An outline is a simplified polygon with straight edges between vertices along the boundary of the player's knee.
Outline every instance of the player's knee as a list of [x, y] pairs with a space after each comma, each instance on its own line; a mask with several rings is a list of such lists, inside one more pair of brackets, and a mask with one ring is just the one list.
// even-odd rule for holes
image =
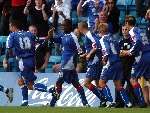
[[134, 86], [138, 84], [138, 81], [137, 80], [132, 78], [131, 80], [130, 78], [130, 82], [132, 86]]
[[21, 86], [25, 85], [24, 80], [22, 78], [18, 80], [18, 85]]
[[89, 87], [90, 83], [86, 81], [85, 80], [84, 85], [86, 88]]
[[102, 80], [99, 81], [99, 86], [100, 88], [104, 88], [106, 85], [106, 81]]
[[28, 88], [29, 90], [33, 90], [33, 85], [34, 83], [33, 82], [29, 82], [28, 84]]
[[114, 80], [114, 84], [116, 89], [122, 87], [121, 81], [119, 80], [115, 81]]

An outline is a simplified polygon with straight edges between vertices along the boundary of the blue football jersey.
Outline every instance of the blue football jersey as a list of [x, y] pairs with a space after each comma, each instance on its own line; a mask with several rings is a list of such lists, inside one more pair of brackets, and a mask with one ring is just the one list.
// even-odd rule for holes
[[97, 63], [97, 62], [101, 61], [101, 57], [102, 55], [101, 50], [101, 46], [99, 42], [100, 37], [96, 34], [94, 33], [90, 33], [92, 32], [88, 31], [85, 36], [84, 41], [84, 42], [86, 53], [88, 53], [94, 48], [96, 48], [96, 53], [92, 55], [88, 62], [88, 65], [92, 65]]
[[113, 40], [113, 36], [110, 34], [109, 34], [102, 36], [102, 38], [100, 39], [100, 43], [102, 47], [102, 50], [103, 56], [107, 56], [108, 60], [108, 61], [111, 65], [112, 63], [120, 61], [119, 54], [120, 49], [119, 44], [117, 41]]
[[100, 0], [99, 3], [99, 8], [96, 8], [95, 5], [95, 0], [87, 0], [83, 3], [82, 7], [85, 8], [83, 9], [87, 11], [88, 23], [89, 27], [90, 27], [94, 28], [95, 24], [95, 19], [98, 18], [99, 11], [100, 12], [103, 8], [104, 4], [104, 0]]
[[77, 37], [72, 33], [68, 33], [70, 34], [64, 34], [64, 36], [57, 38], [59, 37], [55, 38], [54, 37], [54, 42], [56, 43], [60, 43], [62, 46], [62, 52], [61, 65], [62, 69], [73, 70], [76, 68], [77, 61], [78, 49], [80, 48]]
[[141, 53], [139, 52], [145, 53], [146, 52], [150, 52], [150, 42], [145, 32], [140, 29], [136, 27], [134, 27], [129, 31], [129, 35], [130, 34], [133, 41], [133, 46], [130, 50], [130, 53], [135, 55], [137, 56]]
[[35, 37], [32, 33], [23, 31], [17, 31], [19, 32], [14, 32], [9, 35], [7, 39], [6, 46], [7, 49], [12, 48], [14, 49], [15, 56], [19, 57], [20, 58], [24, 58], [32, 56], [36, 55], [35, 54]]

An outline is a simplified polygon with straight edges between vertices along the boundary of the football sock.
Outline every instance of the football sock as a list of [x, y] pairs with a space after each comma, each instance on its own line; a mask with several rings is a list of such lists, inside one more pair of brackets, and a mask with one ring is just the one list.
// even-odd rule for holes
[[138, 99], [139, 104], [141, 105], [145, 104], [144, 98], [143, 95], [142, 90], [140, 86], [141, 85], [137, 83], [137, 84], [133, 86], [134, 90], [134, 92], [136, 96]]
[[103, 88], [102, 87], [102, 91], [105, 96], [105, 97], [107, 100], [108, 101], [111, 103], [113, 102], [113, 98], [112, 98], [110, 90], [107, 85]]
[[28, 90], [27, 86], [23, 86], [21, 87], [23, 100], [24, 102], [27, 101], [28, 101]]

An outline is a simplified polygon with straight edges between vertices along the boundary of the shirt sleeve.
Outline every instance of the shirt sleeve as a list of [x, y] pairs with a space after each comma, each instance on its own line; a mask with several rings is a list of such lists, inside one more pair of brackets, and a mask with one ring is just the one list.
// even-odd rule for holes
[[142, 46], [142, 38], [140, 34], [141, 31], [140, 30], [136, 30], [138, 31], [134, 32], [134, 34], [132, 38], [133, 41], [133, 45], [131, 49], [130, 50], [130, 54], [134, 55], [139, 52]]
[[9, 48], [13, 48], [13, 35], [11, 33], [7, 38], [6, 44], [6, 48], [9, 49]]
[[134, 42], [132, 48], [130, 50], [130, 54], [134, 55], [138, 52], [139, 52], [142, 46], [142, 42], [141, 37], [139, 34], [136, 34], [134, 37]]
[[110, 48], [111, 50], [110, 45], [109, 43], [106, 39], [102, 38], [101, 40], [100, 38], [100, 42], [102, 49], [103, 56], [108, 56], [110, 53]]

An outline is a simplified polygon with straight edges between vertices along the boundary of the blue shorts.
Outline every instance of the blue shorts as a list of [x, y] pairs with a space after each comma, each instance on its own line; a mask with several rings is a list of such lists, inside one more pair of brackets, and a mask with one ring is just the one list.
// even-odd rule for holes
[[79, 80], [78, 75], [76, 71], [77, 70], [70, 70], [65, 69], [61, 70], [61, 72], [59, 73], [59, 77], [63, 79], [60, 79], [64, 82], [68, 83], [69, 84], [73, 83], [74, 82], [78, 82]]
[[99, 63], [94, 64], [89, 66], [88, 67], [86, 74], [86, 78], [88, 78], [92, 80], [99, 80], [100, 78], [101, 73], [102, 69], [102, 65]]
[[146, 53], [142, 55], [139, 61], [140, 62], [135, 63], [135, 64], [132, 69], [131, 76], [133, 78], [139, 78], [140, 76], [144, 76], [144, 78], [149, 79], [150, 79], [150, 53]]
[[105, 81], [112, 80], [122, 80], [123, 78], [123, 70], [121, 62], [116, 62], [114, 63], [110, 65], [111, 64], [105, 64], [107, 65], [103, 66], [102, 72], [100, 78], [102, 80], [107, 80]]
[[34, 57], [28, 57], [30, 58], [19, 59], [19, 67], [21, 74], [21, 79], [22, 77], [25, 81], [25, 84], [28, 84], [30, 82], [34, 82], [36, 79], [37, 78], [34, 74], [35, 65], [35, 61]]

